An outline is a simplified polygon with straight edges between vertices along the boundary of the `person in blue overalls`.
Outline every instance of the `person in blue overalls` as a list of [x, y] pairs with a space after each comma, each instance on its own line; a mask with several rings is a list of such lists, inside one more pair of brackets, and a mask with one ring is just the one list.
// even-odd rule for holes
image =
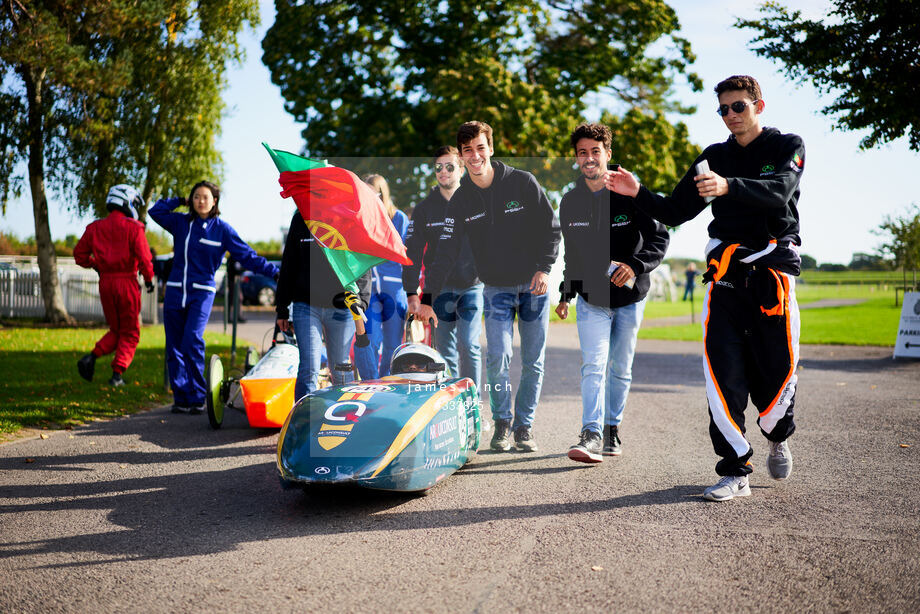
[[[402, 265], [391, 261], [386, 261], [373, 268], [371, 302], [367, 313], [368, 321], [366, 326], [370, 343], [368, 348], [355, 348], [355, 362], [362, 379], [373, 379], [390, 374], [390, 360], [394, 350], [402, 343], [407, 306], [407, 295], [402, 283]], [[387, 182], [381, 175], [371, 174], [363, 179], [378, 195], [401, 238], [404, 239], [408, 225], [408, 216], [397, 208], [391, 198]]]
[[[278, 276], [278, 268], [259, 256], [242, 240], [231, 226], [219, 218], [220, 187], [210, 182], [200, 181], [192, 188], [188, 200], [180, 197], [159, 200], [149, 211], [149, 216], [174, 237], [174, 256], [173, 265], [165, 288], [164, 315], [166, 358], [174, 398], [173, 413], [196, 414], [203, 412], [206, 397], [204, 328], [209, 318], [216, 291], [214, 275], [227, 251], [247, 269], [271, 277]], [[187, 204], [191, 210], [187, 213], [177, 213], [172, 210]]]

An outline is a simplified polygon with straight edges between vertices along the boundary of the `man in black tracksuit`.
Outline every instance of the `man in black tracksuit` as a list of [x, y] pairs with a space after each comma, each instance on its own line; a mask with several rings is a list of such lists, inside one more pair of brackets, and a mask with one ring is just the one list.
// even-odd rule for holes
[[638, 334], [650, 285], [649, 273], [660, 264], [669, 243], [668, 229], [636, 208], [631, 198], [612, 192], [605, 187], [604, 182], [612, 152], [611, 130], [603, 124], [581, 124], [570, 136], [581, 173], [574, 188], [563, 196], [560, 206], [560, 221], [565, 242], [565, 276], [560, 286], [561, 298], [556, 310], [561, 319], [567, 319], [569, 301], [577, 296], [577, 326], [582, 357], [581, 388], [583, 410], [580, 440], [567, 454], [574, 461], [592, 463], [601, 462], [604, 456], [618, 456], [621, 452], [619, 429], [631, 383], [631, 372]]
[[[350, 312], [345, 303], [345, 292], [320, 245], [310, 232], [298, 210], [292, 218], [285, 244], [276, 292], [276, 305], [277, 323], [282, 330], [290, 332], [292, 325], [296, 336], [300, 358], [295, 390], [295, 400], [317, 389], [323, 342], [325, 338], [327, 361], [334, 383], [343, 383], [342, 376], [333, 369], [338, 364], [349, 362], [351, 343], [355, 333], [355, 326]], [[370, 300], [371, 288], [371, 270], [355, 281], [359, 291], [358, 298], [362, 309], [366, 310]]]
[[[433, 317], [434, 311], [425, 308], [439, 295], [460, 253], [463, 236], [468, 239], [479, 276], [484, 283], [485, 321], [487, 344], [487, 385], [495, 428], [491, 443], [492, 449], [506, 451], [512, 449], [511, 436], [513, 430], [514, 446], [520, 451], [533, 451], [537, 448], [532, 431], [535, 410], [540, 397], [549, 313], [547, 290], [548, 274], [557, 256], [560, 237], [559, 222], [544, 192], [533, 175], [493, 160], [492, 128], [483, 122], [467, 122], [458, 129], [457, 144], [467, 172], [451, 201], [452, 214], [446, 218], [435, 259], [428, 270], [422, 300], [423, 318]], [[512, 353], [512, 335], [516, 316], [521, 340], [522, 375], [512, 414], [509, 369]]]
[[[704, 364], [710, 419], [710, 433], [715, 452], [722, 458], [715, 467], [722, 480], [702, 493], [709, 500], [722, 501], [751, 494], [748, 481], [753, 450], [745, 437], [744, 411], [749, 395], [758, 412], [758, 425], [769, 442], [767, 469], [773, 479], [785, 479], [791, 473], [792, 459], [786, 440], [794, 431], [793, 411], [797, 380], [796, 371], [799, 353], [799, 314], [795, 296], [795, 278], [800, 271], [798, 198], [800, 177], [804, 167], [804, 144], [799, 136], [760, 126], [759, 117], [765, 107], [758, 82], [750, 76], [733, 76], [716, 85], [720, 115], [732, 134], [727, 141], [707, 147], [668, 198], [657, 195], [640, 186], [633, 175], [621, 169], [607, 177], [608, 188], [635, 198], [636, 206], [667, 225], [677, 225], [693, 218], [707, 206], [705, 198], [714, 198], [706, 260], [708, 267], [702, 281], [709, 283], [703, 311], [704, 335]], [[697, 172], [696, 163], [707, 160], [710, 171]]]
[[[481, 375], [481, 348], [480, 343], [483, 309], [483, 285], [478, 277], [468, 239], [464, 239], [459, 256], [453, 269], [449, 272], [437, 302], [434, 307], [439, 323], [434, 339], [435, 348], [443, 357], [453, 375], [472, 379], [479, 391]], [[402, 269], [403, 286], [407, 294], [409, 314], [417, 315], [420, 307], [419, 284], [427, 289], [427, 283], [422, 277], [422, 267], [429, 270], [437, 252], [437, 243], [443, 230], [445, 218], [450, 216], [450, 200], [458, 188], [464, 170], [456, 147], [444, 145], [436, 151], [434, 159], [435, 174], [438, 185], [414, 208], [404, 241], [408, 258], [413, 261], [413, 265], [404, 265]]]

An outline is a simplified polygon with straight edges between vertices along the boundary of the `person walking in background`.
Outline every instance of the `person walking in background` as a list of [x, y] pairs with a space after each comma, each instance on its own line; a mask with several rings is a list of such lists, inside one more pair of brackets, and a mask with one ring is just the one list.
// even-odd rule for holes
[[[494, 426], [491, 449], [508, 452], [513, 446], [519, 451], [534, 451], [538, 448], [533, 433], [533, 424], [542, 386], [549, 308], [547, 293], [548, 274], [557, 257], [560, 238], [559, 222], [546, 195], [533, 175], [492, 159], [494, 153], [492, 128], [484, 122], [472, 121], [459, 126], [457, 144], [467, 172], [450, 201], [452, 215], [447, 216], [434, 260], [428, 269], [420, 309], [422, 320], [437, 319], [431, 305], [436, 304], [450, 272], [454, 270], [461, 254], [464, 236], [468, 238], [478, 274], [484, 283], [485, 323], [487, 342], [487, 383]], [[512, 412], [510, 374], [513, 327], [516, 318], [521, 341], [522, 373]]]
[[695, 278], [697, 274], [697, 271], [695, 263], [691, 261], [688, 264], [684, 272], [685, 278], [685, 290], [682, 301], [690, 300], [692, 302], [695, 283]]
[[[187, 200], [180, 197], [159, 200], [149, 211], [149, 216], [174, 237], [174, 260], [164, 295], [164, 319], [167, 365], [174, 398], [173, 414], [203, 413], [206, 393], [204, 329], [210, 315], [216, 291], [214, 275], [227, 251], [247, 269], [271, 277], [278, 276], [278, 268], [256, 254], [254, 250], [241, 239], [233, 228], [219, 217], [220, 190], [218, 186], [208, 181], [201, 181], [194, 185]], [[191, 210], [187, 213], [178, 213], [174, 209], [187, 204]]]
[[141, 296], [137, 280], [138, 270], [142, 274], [148, 294], [154, 291], [152, 253], [145, 235], [145, 226], [138, 219], [138, 210], [145, 204], [136, 189], [129, 185], [121, 184], [110, 188], [106, 199], [107, 217], [90, 223], [74, 249], [74, 259], [79, 266], [96, 270], [99, 274], [99, 292], [105, 318], [109, 329], [96, 344], [92, 351], [81, 358], [77, 364], [79, 375], [88, 381], [93, 379], [96, 359], [113, 352], [112, 375], [108, 382], [112, 386], [124, 386], [123, 374], [131, 364], [139, 341], [140, 331], [139, 316], [141, 309]]
[[[481, 376], [481, 350], [480, 341], [483, 311], [483, 285], [478, 277], [468, 238], [464, 237], [458, 259], [447, 276], [444, 287], [433, 307], [438, 319], [438, 325], [435, 337], [435, 347], [444, 358], [452, 374], [471, 378], [479, 390]], [[429, 268], [436, 255], [438, 240], [444, 228], [445, 218], [453, 214], [449, 201], [458, 187], [463, 174], [463, 167], [457, 148], [444, 145], [435, 152], [434, 167], [437, 184], [415, 208], [405, 238], [407, 254], [414, 264], [403, 268], [403, 285], [408, 295], [408, 312], [420, 317], [419, 283], [424, 284], [422, 267]]]
[[[374, 379], [388, 375], [392, 353], [402, 343], [407, 307], [407, 297], [402, 280], [402, 265], [391, 261], [387, 261], [375, 266], [372, 272], [370, 305], [367, 312], [367, 325], [370, 344], [367, 348], [355, 348], [355, 358], [359, 373], [363, 379]], [[404, 239], [409, 223], [408, 216], [396, 207], [392, 200], [387, 182], [381, 175], [373, 174], [364, 177], [363, 181], [376, 191], [401, 239]]]
[[[634, 198], [637, 208], [668, 225], [676, 226], [694, 218], [712, 202], [713, 220], [707, 229], [711, 238], [706, 247], [707, 269], [702, 278], [709, 285], [703, 303], [704, 365], [710, 420], [709, 431], [715, 453], [721, 457], [714, 468], [721, 479], [703, 492], [703, 497], [717, 502], [750, 495], [749, 478], [753, 449], [745, 436], [745, 411], [749, 395], [758, 412], [757, 423], [770, 444], [765, 466], [772, 479], [786, 479], [792, 471], [792, 457], [787, 441], [795, 430], [794, 416], [799, 350], [799, 312], [795, 295], [795, 278], [801, 270], [798, 203], [805, 158], [804, 142], [798, 135], [781, 133], [777, 129], [761, 127], [760, 116], [766, 107], [759, 84], [752, 76], [736, 75], [719, 82], [715, 89], [719, 104], [717, 111], [731, 134], [726, 141], [708, 146], [676, 186], [670, 197], [658, 195], [645, 188], [625, 168], [607, 175], [607, 188]], [[706, 160], [709, 169], [696, 165]]]
[[570, 138], [581, 173], [574, 188], [563, 196], [560, 206], [560, 222], [565, 243], [563, 280], [560, 285], [561, 300], [555, 311], [563, 321], [568, 317], [569, 301], [577, 296], [577, 329], [582, 356], [581, 389], [583, 412], [579, 442], [570, 448], [567, 456], [575, 462], [600, 463], [604, 457], [621, 455], [619, 430], [631, 384], [632, 365], [640, 326], [650, 285], [649, 273], [659, 265], [669, 244], [669, 234], [665, 227], [637, 209], [630, 198], [610, 192], [605, 186], [606, 167], [612, 156], [612, 134], [606, 125], [594, 123], [577, 126]]
[[[323, 248], [310, 232], [298, 210], [291, 221], [283, 252], [281, 268], [276, 291], [276, 310], [278, 327], [287, 332], [294, 331], [300, 357], [295, 389], [295, 401], [318, 389], [324, 337], [328, 362], [333, 384], [344, 383], [343, 374], [335, 369], [337, 365], [349, 362], [349, 349], [355, 334], [355, 326], [351, 313], [345, 304], [345, 291], [323, 252]], [[360, 305], [365, 311], [370, 301], [372, 272], [368, 271], [357, 280]]]

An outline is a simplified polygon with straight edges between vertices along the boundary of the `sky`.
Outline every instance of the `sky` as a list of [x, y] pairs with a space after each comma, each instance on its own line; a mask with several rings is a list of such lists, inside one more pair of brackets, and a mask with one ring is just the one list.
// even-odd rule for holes
[[[780, 73], [781, 66], [756, 56], [747, 46], [754, 33], [731, 27], [735, 19], [757, 17], [756, 3], [736, 0], [671, 0], [682, 27], [679, 35], [688, 38], [698, 59], [690, 68], [703, 79], [704, 89], [700, 94], [678, 87], [679, 100], [698, 106], [696, 114], [681, 119], [688, 125], [691, 140], [701, 147], [726, 139], [728, 132], [714, 111], [717, 104], [712, 88], [722, 79], [733, 74], [750, 74], [759, 80], [766, 105], [761, 124], [801, 135], [806, 145], [806, 163], [801, 185], [800, 204], [802, 251], [820, 262], [849, 263], [854, 252], [874, 253], [883, 238], [871, 232], [888, 216], [902, 216], [912, 202], [920, 203], [914, 175], [920, 172], [920, 155], [910, 152], [905, 138], [863, 153], [857, 146], [864, 133], [832, 131], [832, 121], [819, 111], [833, 100], [808, 85], [795, 84]], [[246, 241], [280, 239], [282, 229], [289, 221], [295, 207], [278, 196], [277, 172], [260, 144], [264, 141], [275, 148], [298, 152], [304, 144], [300, 136], [301, 127], [285, 112], [279, 89], [271, 83], [268, 70], [261, 62], [261, 39], [274, 20], [274, 2], [261, 0], [262, 23], [256, 31], [248, 30], [241, 38], [247, 55], [245, 63], [228, 71], [229, 86], [225, 94], [228, 109], [219, 146], [226, 160], [221, 202], [222, 215]], [[710, 215], [708, 210], [673, 233], [667, 257], [702, 259]], [[0, 218], [0, 229], [24, 237], [35, 234], [29, 193], [23, 199], [9, 203], [6, 216]], [[50, 202], [51, 230], [55, 238], [81, 233], [91, 218], [79, 218]], [[825, 0], [798, 0], [794, 6], [810, 18], [820, 18], [833, 5]], [[422, 144], [419, 151], [431, 149], [431, 144]]]

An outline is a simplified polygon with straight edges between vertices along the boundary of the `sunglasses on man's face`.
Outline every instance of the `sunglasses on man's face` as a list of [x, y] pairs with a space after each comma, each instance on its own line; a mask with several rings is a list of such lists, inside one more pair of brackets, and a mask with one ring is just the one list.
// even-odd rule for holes
[[756, 104], [760, 100], [755, 100], [749, 103], [742, 101], [736, 101], [729, 105], [724, 104], [720, 105], [716, 111], [718, 115], [723, 117], [728, 115], [729, 109], [737, 114], [744, 112], [747, 106]]
[[455, 171], [456, 167], [453, 163], [448, 163], [444, 164], [440, 163], [435, 163], [435, 171], [440, 172], [446, 168], [447, 172], [452, 173]]

